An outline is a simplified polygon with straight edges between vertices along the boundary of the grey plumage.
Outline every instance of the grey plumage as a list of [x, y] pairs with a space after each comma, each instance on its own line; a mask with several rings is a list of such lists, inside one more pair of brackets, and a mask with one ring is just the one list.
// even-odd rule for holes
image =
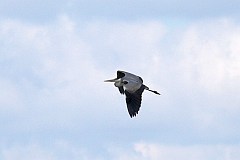
[[143, 79], [140, 77], [130, 73], [123, 71], [117, 71], [117, 78], [109, 80], [105, 80], [105, 82], [114, 82], [114, 84], [117, 88], [118, 87], [120, 93], [126, 95], [126, 102], [128, 111], [131, 118], [137, 115], [141, 106], [142, 96], [143, 91], [146, 90], [150, 91], [156, 94], [161, 95], [156, 91], [150, 90], [148, 87], [143, 84]]

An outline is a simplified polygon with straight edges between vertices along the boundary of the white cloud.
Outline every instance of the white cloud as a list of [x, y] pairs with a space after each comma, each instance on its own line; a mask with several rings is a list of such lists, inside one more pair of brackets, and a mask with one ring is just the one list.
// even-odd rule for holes
[[[58, 20], [48, 25], [34, 25], [12, 20], [8, 20], [0, 22], [0, 41], [4, 43], [4, 47], [1, 47], [1, 86], [2, 92], [1, 97], [1, 107], [10, 110], [10, 107], [15, 108], [21, 108], [21, 112], [17, 112], [16, 121], [9, 126], [9, 128], [14, 128], [19, 131], [48, 128], [49, 126], [62, 127], [73, 127], [76, 122], [74, 123], [75, 119], [80, 117], [82, 119], [92, 113], [94, 109], [92, 95], [97, 93], [101, 96], [103, 92], [100, 88], [103, 86], [104, 74], [101, 70], [97, 70], [92, 62], [92, 58], [88, 46], [81, 39], [77, 33], [74, 22], [68, 19], [65, 15]], [[102, 100], [97, 97], [98, 101]]]
[[16, 146], [8, 148], [1, 150], [0, 154], [2, 158], [0, 159], [5, 160], [17, 160], [15, 159], [22, 160], [34, 160], [32, 159], [39, 160], [56, 160], [52, 152], [50, 151], [45, 150], [36, 145], [23, 146], [19, 145], [21, 146]]
[[52, 143], [47, 146], [36, 144], [38, 143], [26, 144], [22, 144], [14, 145], [6, 147], [0, 151], [0, 156], [2, 160], [17, 160], [15, 159], [22, 160], [70, 160], [68, 159], [75, 160], [92, 160], [90, 159], [99, 160], [101, 159], [94, 155], [93, 155], [85, 149], [71, 144], [65, 141], [57, 141]]
[[[218, 157], [218, 151], [231, 150], [221, 155], [226, 156], [228, 152], [233, 160], [235, 155], [239, 156], [235, 150], [239, 150], [239, 146], [202, 146], [197, 144], [204, 140], [210, 143], [233, 142], [238, 139], [239, 128], [239, 99], [236, 95], [239, 91], [240, 70], [239, 61], [239, 25], [229, 20], [223, 20], [211, 22], [207, 21], [192, 24], [183, 29], [181, 33], [158, 21], [150, 21], [129, 23], [125, 22], [98, 22], [78, 23], [66, 16], [62, 16], [57, 20], [45, 25], [31, 24], [14, 20], [0, 21], [0, 41], [4, 46], [0, 48], [1, 54], [0, 89], [5, 92], [0, 95], [1, 110], [15, 110], [14, 114], [8, 111], [7, 118], [2, 117], [5, 123], [3, 139], [7, 138], [8, 133], [14, 133], [15, 137], [28, 136], [38, 141], [45, 140], [46, 135], [53, 137], [58, 136], [75, 140], [76, 135], [83, 135], [78, 137], [79, 141], [83, 140], [103, 144], [117, 140], [132, 144], [134, 140], [147, 139], [159, 141], [159, 137], [165, 137], [166, 142], [176, 142], [176, 146], [155, 145], [142, 143], [136, 144], [130, 155], [121, 153], [122, 147], [118, 153], [113, 151], [112, 155], [116, 154], [115, 159], [156, 159], [160, 158], [173, 159], [175, 155], [187, 159], [187, 154], [192, 153], [191, 158], [196, 158]], [[146, 85], [161, 92], [162, 96], [157, 97], [144, 93], [142, 106], [138, 117], [133, 120], [128, 117], [124, 99], [112, 85], [103, 83], [103, 80], [115, 75], [117, 69], [132, 71], [142, 76]], [[44, 149], [29, 145], [23, 152], [29, 152], [33, 148], [37, 154], [41, 154], [47, 159], [56, 159], [55, 154]], [[180, 136], [198, 146], [178, 146]], [[4, 153], [5, 157], [11, 159], [11, 152], [19, 156], [18, 148], [13, 147]], [[130, 142], [124, 138], [133, 137]], [[69, 155], [73, 155], [72, 151], [66, 151]], [[64, 133], [58, 131], [64, 129]], [[11, 122], [6, 121], [12, 118]], [[59, 150], [55, 150], [57, 155]]]
[[21, 104], [21, 95], [15, 87], [15, 86], [11, 84], [11, 83], [6, 80], [2, 79], [0, 79], [0, 91], [1, 89], [0, 96], [0, 109], [4, 116], [4, 113], [9, 112], [16, 113], [20, 111], [23, 106], [22, 105], [24, 104]]
[[157, 160], [161, 159], [168, 160], [193, 160], [191, 159], [200, 160], [210, 160], [214, 159], [223, 160], [236, 160], [240, 158], [240, 148], [239, 146], [223, 145], [189, 145], [185, 146], [177, 145], [165, 145], [157, 144], [145, 143], [141, 142], [143, 143], [136, 143], [133, 148], [129, 148], [125, 149], [121, 148], [110, 149], [113, 154], [113, 159], [120, 160], [143, 160], [147, 159], [152, 160]]
[[92, 51], [95, 55], [96, 59], [96, 63], [100, 65], [101, 68], [108, 68], [114, 66], [114, 68], [119, 68], [131, 70], [143, 70], [146, 68], [151, 69], [147, 65], [152, 62], [155, 56], [154, 55], [160, 53], [158, 45], [159, 43], [165, 33], [165, 29], [163, 24], [157, 21], [149, 21], [151, 22], [128, 23], [124, 22], [102, 23], [90, 23], [87, 27], [84, 37], [87, 37], [88, 44], [92, 47]]
[[185, 146], [169, 146], [159, 145], [147, 144], [143, 144], [139, 143], [141, 144], [136, 144], [135, 149], [138, 152], [144, 157], [154, 160], [156, 159], [172, 160], [176, 159], [183, 160], [193, 160], [191, 159], [202, 160], [220, 159], [227, 160], [235, 160], [239, 158], [240, 154], [239, 155], [240, 147], [238, 146], [225, 146], [217, 145], [215, 146], [209, 145]]
[[96, 153], [85, 148], [74, 145], [66, 141], [60, 141], [54, 142], [49, 146], [45, 146], [37, 144], [19, 145], [15, 145], [1, 150], [0, 154], [1, 160], [13, 160], [17, 159], [22, 160], [30, 160], [34, 159], [39, 160], [65, 160], [69, 159], [76, 160], [98, 160], [102, 159], [125, 160], [146, 160], [144, 159], [155, 160], [161, 159], [168, 160], [190, 160], [194, 159], [199, 160], [210, 160], [214, 159], [223, 160], [238, 160], [240, 157], [240, 147], [237, 145], [168, 145], [148, 143], [142, 142], [136, 143], [132, 146], [128, 147], [115, 144], [113, 144], [107, 148]]
[[183, 70], [186, 72], [183, 76], [187, 77], [187, 82], [192, 84], [192, 86], [197, 85], [211, 92], [217, 93], [218, 91], [223, 92], [227, 89], [232, 89], [235, 87], [240, 87], [238, 83], [240, 79], [240, 64], [238, 63], [240, 59], [240, 55], [238, 54], [240, 49], [239, 45], [237, 45], [240, 41], [239, 37], [240, 37], [239, 31], [240, 29], [239, 25], [235, 24], [228, 20], [221, 20], [213, 22], [206, 22], [193, 25], [189, 27], [183, 35], [182, 41], [179, 46], [179, 52], [183, 55], [182, 62]]

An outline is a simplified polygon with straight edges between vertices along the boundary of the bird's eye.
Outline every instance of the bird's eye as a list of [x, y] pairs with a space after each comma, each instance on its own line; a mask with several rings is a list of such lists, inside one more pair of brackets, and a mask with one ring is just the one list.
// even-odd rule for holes
[[127, 81], [123, 81], [124, 84], [128, 84], [128, 82]]

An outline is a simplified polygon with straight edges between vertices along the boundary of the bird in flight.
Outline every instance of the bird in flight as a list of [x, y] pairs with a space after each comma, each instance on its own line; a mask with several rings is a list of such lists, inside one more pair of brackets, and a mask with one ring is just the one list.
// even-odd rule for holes
[[156, 91], [150, 90], [148, 87], [143, 84], [143, 79], [140, 77], [131, 73], [130, 73], [123, 71], [117, 71], [117, 78], [103, 81], [106, 82], [114, 82], [115, 87], [118, 87], [119, 91], [121, 94], [125, 94], [126, 98], [126, 102], [128, 111], [131, 118], [137, 115], [141, 105], [142, 98], [142, 94], [144, 90], [147, 90], [159, 95], [161, 94]]

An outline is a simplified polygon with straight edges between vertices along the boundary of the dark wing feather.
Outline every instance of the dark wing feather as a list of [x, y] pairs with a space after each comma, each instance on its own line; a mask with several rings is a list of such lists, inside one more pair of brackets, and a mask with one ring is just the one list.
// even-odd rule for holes
[[126, 100], [128, 111], [131, 118], [135, 116], [136, 116], [136, 113], [137, 115], [140, 108], [142, 99], [142, 94], [145, 88], [145, 87], [143, 84], [136, 92], [132, 93], [131, 93], [126, 90], [125, 89]]
[[120, 71], [119, 71], [117, 71], [117, 79], [122, 78], [126, 75], [122, 72]]
[[124, 90], [123, 86], [119, 87], [118, 88], [120, 93], [123, 94], [124, 94]]
[[139, 78], [142, 83], [143, 83], [143, 80], [140, 76]]

